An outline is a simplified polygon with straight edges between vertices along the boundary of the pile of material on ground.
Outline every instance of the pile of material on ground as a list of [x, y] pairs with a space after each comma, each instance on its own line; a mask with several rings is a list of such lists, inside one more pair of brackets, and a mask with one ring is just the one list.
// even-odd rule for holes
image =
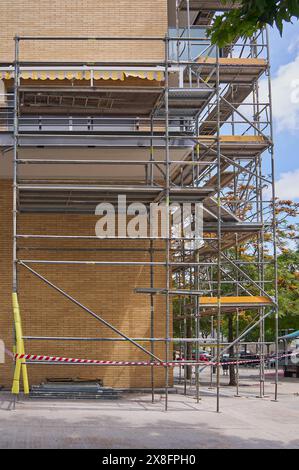
[[114, 389], [102, 386], [100, 382], [81, 381], [71, 381], [57, 382], [53, 381], [32, 386], [29, 397], [34, 398], [50, 398], [73, 399], [115, 399], [119, 398], [119, 392]]

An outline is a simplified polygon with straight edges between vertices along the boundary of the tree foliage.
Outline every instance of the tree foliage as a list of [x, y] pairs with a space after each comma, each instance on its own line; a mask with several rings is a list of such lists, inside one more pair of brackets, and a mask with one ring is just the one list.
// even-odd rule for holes
[[[277, 27], [282, 36], [285, 21], [286, 22], [292, 22], [293, 19], [299, 19], [299, 0], [233, 0], [235, 8], [216, 17], [209, 33], [213, 44], [217, 44], [220, 48], [233, 42], [239, 37], [246, 38], [250, 38], [258, 31], [267, 25]], [[223, 4], [232, 3], [227, 0], [222, 0]]]
[[279, 311], [281, 319], [281, 327], [299, 329], [299, 251], [292, 251], [290, 250], [285, 252], [278, 257], [278, 278], [279, 300]]
[[[299, 238], [299, 224], [297, 223], [299, 214], [299, 203], [289, 200], [277, 200], [269, 206], [270, 219], [275, 207], [277, 235], [278, 264], [279, 324], [280, 331], [292, 329], [299, 330], [299, 243], [296, 249], [296, 242]], [[245, 262], [242, 266], [243, 272], [252, 280], [259, 284], [260, 278], [259, 268], [257, 264], [258, 240], [251, 239], [238, 246], [238, 261]], [[273, 259], [273, 228], [271, 223], [263, 234], [264, 258], [266, 262], [264, 276], [267, 283], [265, 288], [269, 294], [274, 296], [274, 280], [275, 276]], [[221, 330], [225, 338], [237, 338], [236, 323], [236, 315], [223, 314], [221, 320]], [[258, 319], [259, 314], [258, 310], [239, 310], [239, 333], [245, 330]], [[265, 340], [272, 343], [275, 338], [275, 319], [273, 314], [265, 320]], [[200, 330], [201, 336], [204, 340], [210, 336], [212, 327], [212, 318], [208, 316], [200, 316]], [[252, 209], [249, 204], [245, 204], [237, 213], [240, 218], [245, 220]], [[246, 336], [246, 341], [259, 341], [260, 329], [257, 327]], [[229, 280], [236, 278], [236, 272], [234, 266], [225, 266], [226, 276], [222, 277]], [[244, 282], [245, 278], [241, 276], [243, 281], [242, 285], [248, 288], [253, 295], [260, 295], [259, 289], [250, 282]], [[174, 318], [179, 318], [183, 313], [180, 302], [176, 300], [173, 307]], [[232, 285], [224, 282], [221, 289], [223, 296], [228, 296], [232, 294]], [[178, 326], [183, 322], [174, 322], [174, 336], [181, 337], [183, 333]], [[236, 208], [231, 201], [232, 207], [230, 207], [230, 193], [227, 193], [223, 200], [230, 208], [236, 212]], [[227, 250], [226, 255], [234, 261], [236, 255], [235, 248]], [[240, 185], [237, 188], [237, 199], [243, 200], [242, 190], [244, 186]], [[188, 328], [195, 330], [194, 319], [188, 318]], [[211, 281], [217, 281], [217, 268], [211, 272]], [[195, 289], [187, 275], [185, 288]], [[231, 367], [230, 372], [230, 383], [234, 384], [234, 373]], [[213, 324], [214, 332], [217, 326], [215, 313]], [[235, 351], [233, 348], [229, 353], [233, 356]]]

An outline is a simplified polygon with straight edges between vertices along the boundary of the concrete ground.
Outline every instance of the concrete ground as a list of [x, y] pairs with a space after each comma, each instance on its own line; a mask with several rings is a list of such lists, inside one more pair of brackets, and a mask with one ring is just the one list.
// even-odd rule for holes
[[183, 387], [178, 385], [178, 393], [169, 395], [169, 411], [164, 413], [164, 395], [156, 395], [156, 402], [152, 404], [150, 395], [142, 395], [130, 394], [117, 401], [83, 401], [19, 399], [14, 410], [10, 394], [6, 392], [0, 393], [0, 448], [33, 448], [70, 449], [81, 448], [110, 449], [147, 449], [162, 448], [166, 449], [209, 448], [299, 448], [299, 379], [285, 379], [281, 377], [279, 388], [279, 402], [273, 402], [273, 374], [268, 374], [265, 390], [267, 397], [262, 399], [256, 397], [259, 391], [257, 371], [243, 369], [241, 373], [241, 398], [234, 398], [235, 390], [226, 385], [227, 377], [222, 378], [223, 385], [221, 389], [221, 413], [215, 413], [215, 390], [209, 387], [207, 372], [202, 378], [200, 403], [195, 402], [194, 389], [187, 388], [187, 396], [183, 396]]

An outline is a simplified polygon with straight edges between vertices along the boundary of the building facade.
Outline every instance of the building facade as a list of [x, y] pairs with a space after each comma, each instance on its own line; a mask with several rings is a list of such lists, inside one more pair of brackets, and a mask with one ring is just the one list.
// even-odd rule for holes
[[[71, 2], [43, 0], [39, 2], [18, 0], [10, 4], [4, 1], [0, 5], [1, 150], [1, 271], [2, 275], [0, 320], [2, 336], [9, 351], [13, 351], [15, 338], [11, 301], [11, 292], [18, 296], [23, 331], [17, 349], [23, 340], [26, 354], [116, 361], [118, 365], [85, 366], [27, 361], [30, 385], [50, 379], [101, 379], [104, 385], [119, 388], [168, 388], [173, 385], [173, 367], [165, 367], [174, 357], [194, 362], [195, 383], [199, 384], [201, 324], [208, 317], [217, 318], [217, 334], [212, 349], [219, 359], [222, 315], [237, 317], [240, 312], [257, 311], [262, 315], [275, 304], [261, 267], [266, 259], [264, 228], [272, 225], [267, 215], [272, 201], [265, 201], [262, 187], [265, 171], [273, 177], [272, 152], [271, 102], [260, 103], [258, 82], [269, 72], [268, 42], [265, 30], [249, 41], [235, 43], [220, 50], [209, 41], [207, 30], [216, 11], [233, 6], [211, 1], [122, 0], [118, 2], [88, 0]], [[96, 236], [97, 204], [105, 203], [115, 208], [119, 196], [126, 197], [127, 207], [134, 202], [125, 222], [130, 222], [142, 205], [148, 212], [150, 203], [203, 205], [203, 234], [194, 245], [185, 234], [186, 225], [194, 228], [194, 209], [188, 219], [181, 215], [181, 231], [176, 237], [169, 229], [164, 239], [145, 234], [128, 240], [127, 233], [105, 239]], [[259, 270], [258, 282], [244, 271], [240, 245], [250, 241], [257, 246], [252, 263]], [[0, 368], [0, 383], [8, 387], [12, 382], [13, 362], [8, 358]], [[190, 379], [191, 367], [185, 367], [182, 372], [185, 382]], [[264, 351], [264, 320], [260, 327], [262, 355]], [[148, 365], [134, 365], [141, 360]]]

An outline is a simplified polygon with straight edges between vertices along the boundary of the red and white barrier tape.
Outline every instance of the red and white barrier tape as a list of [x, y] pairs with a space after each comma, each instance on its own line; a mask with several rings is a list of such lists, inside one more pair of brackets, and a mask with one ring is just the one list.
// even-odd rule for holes
[[[217, 362], [205, 361], [181, 361], [169, 362], [131, 361], [113, 361], [97, 360], [83, 359], [69, 358], [54, 356], [39, 355], [23, 354], [14, 354], [15, 359], [23, 359], [35, 362], [62, 363], [77, 364], [102, 365], [125, 366], [152, 366], [173, 367], [186, 365], [193, 366], [201, 365], [210, 366], [216, 366], [219, 364]], [[254, 360], [244, 360], [228, 362], [220, 362], [219, 365], [231, 365], [242, 364], [259, 363], [261, 359], [256, 359]], [[286, 354], [279, 357], [279, 359], [290, 356], [294, 356], [297, 354]]]

